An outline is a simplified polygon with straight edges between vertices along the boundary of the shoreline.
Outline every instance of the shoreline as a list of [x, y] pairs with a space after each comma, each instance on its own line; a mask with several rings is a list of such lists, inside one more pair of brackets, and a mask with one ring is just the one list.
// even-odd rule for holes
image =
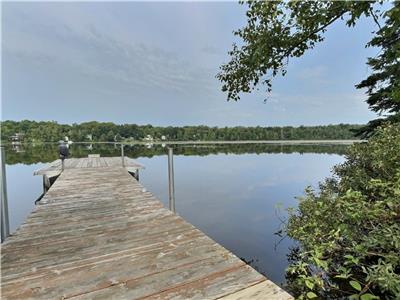
[[[350, 140], [239, 140], [231, 141], [227, 140], [221, 141], [222, 140], [210, 141], [146, 141], [135, 141], [129, 142], [125, 141], [115, 142], [100, 142], [92, 141], [74, 142], [71, 144], [113, 144], [136, 145], [147, 145], [151, 144], [156, 145], [198, 145], [228, 144], [260, 144], [283, 145], [313, 145], [317, 144], [338, 145], [351, 145], [356, 143], [360, 143], [367, 142], [367, 140], [348, 139]], [[17, 144], [13, 144], [9, 142], [5, 143], [0, 143], [1, 146], [13, 145], [46, 144], [58, 144], [58, 142], [29, 142]]]

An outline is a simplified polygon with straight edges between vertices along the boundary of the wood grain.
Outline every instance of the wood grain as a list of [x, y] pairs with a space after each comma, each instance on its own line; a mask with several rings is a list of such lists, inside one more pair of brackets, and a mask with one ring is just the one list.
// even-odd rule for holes
[[[134, 171], [137, 170], [144, 169], [144, 166], [135, 161], [135, 160], [128, 157], [124, 157], [124, 164], [122, 164], [122, 157], [102, 157], [98, 154], [89, 154], [88, 157], [82, 158], [69, 158], [64, 160], [64, 169], [89, 168], [121, 167]], [[46, 175], [49, 177], [58, 176], [61, 172], [61, 160], [59, 159], [50, 163], [45, 167], [34, 172], [34, 175]]]
[[[133, 178], [121, 164], [121, 158], [94, 157], [68, 160], [65, 169], [19, 229], [1, 245], [1, 285], [2, 299], [218, 299], [293, 299], [288, 294], [196, 228], [164, 207], [157, 199]], [[53, 172], [61, 166], [58, 161], [38, 172]], [[127, 167], [140, 166], [132, 160], [125, 158]]]

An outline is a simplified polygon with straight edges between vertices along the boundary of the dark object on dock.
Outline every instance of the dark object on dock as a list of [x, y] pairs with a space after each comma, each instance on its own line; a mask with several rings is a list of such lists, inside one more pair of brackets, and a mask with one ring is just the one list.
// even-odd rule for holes
[[60, 159], [65, 159], [69, 157], [69, 149], [67, 144], [63, 142], [61, 144], [60, 142], [59, 149], [59, 153]]
[[61, 142], [59, 146], [59, 156], [61, 160], [62, 170], [63, 172], [64, 170], [64, 161], [69, 155], [69, 150], [68, 145], [63, 142]]

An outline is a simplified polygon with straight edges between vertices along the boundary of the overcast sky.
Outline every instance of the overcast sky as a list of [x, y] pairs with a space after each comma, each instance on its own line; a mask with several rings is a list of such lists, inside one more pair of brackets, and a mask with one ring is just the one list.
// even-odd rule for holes
[[329, 28], [324, 42], [301, 58], [292, 60], [286, 77], [275, 80], [271, 99], [264, 104], [265, 95], [258, 93], [243, 97], [240, 102], [227, 102], [225, 94], [220, 91], [221, 84], [214, 78], [221, 64], [228, 61], [227, 54], [234, 39], [232, 31], [243, 26], [246, 20], [244, 7], [234, 2], [171, 3], [153, 2], [42, 3], [2, 2], [2, 119], [14, 119], [53, 120], [63, 123], [81, 122], [90, 120], [159, 125], [201, 125], [219, 126], [256, 125], [308, 125], [340, 123], [364, 123], [376, 116], [367, 109], [364, 92], [355, 89], [354, 85], [367, 76], [370, 71], [365, 64], [367, 56], [376, 56], [377, 49], [365, 49], [365, 44], [370, 40], [372, 31], [376, 29], [371, 20], [363, 19], [354, 29], [349, 29], [339, 22]]

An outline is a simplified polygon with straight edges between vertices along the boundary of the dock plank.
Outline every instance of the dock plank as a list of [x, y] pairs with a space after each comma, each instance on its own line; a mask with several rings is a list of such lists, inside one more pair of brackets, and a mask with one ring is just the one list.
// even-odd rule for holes
[[[215, 299], [223, 297], [227, 299], [245, 299], [246, 295], [254, 295], [262, 299], [293, 299], [288, 294], [182, 218], [163, 207], [162, 203], [133, 178], [122, 165], [121, 158], [93, 158], [71, 159], [64, 170], [20, 228], [1, 245], [1, 283], [2, 299]], [[54, 172], [60, 165], [57, 161], [45, 170]], [[134, 160], [126, 159], [126, 164], [134, 165]]]
[[[124, 157], [124, 164], [122, 164], [122, 157], [99, 157], [99, 155], [93, 154], [87, 157], [83, 158], [69, 158], [64, 160], [64, 169], [87, 168], [93, 168], [116, 167], [123, 167], [130, 170], [137, 170], [144, 169], [144, 166], [135, 161], [135, 160], [128, 157]], [[61, 172], [61, 160], [59, 159], [50, 163], [45, 167], [34, 172], [35, 175], [47, 175], [51, 173], [53, 175], [54, 172], [58, 172], [57, 175]]]
[[265, 281], [239, 291], [220, 298], [222, 300], [246, 300], [250, 299], [255, 300], [261, 300], [265, 299], [274, 300], [288, 300], [293, 298], [289, 295], [287, 293], [285, 298], [281, 288], [275, 285], [269, 281]]

